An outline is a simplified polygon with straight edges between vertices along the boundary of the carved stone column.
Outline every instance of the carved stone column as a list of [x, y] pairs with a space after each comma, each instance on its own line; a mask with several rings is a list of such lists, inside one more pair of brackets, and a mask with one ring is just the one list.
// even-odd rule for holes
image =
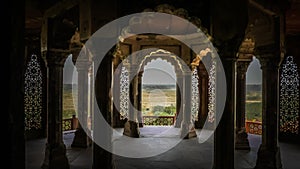
[[88, 76], [90, 64], [88, 56], [85, 57], [87, 58], [81, 57], [78, 58], [79, 50], [78, 48], [75, 52], [72, 52], [73, 58], [71, 59], [76, 60], [76, 64], [75, 64], [78, 74], [78, 79], [77, 94], [78, 92], [77, 99], [77, 103], [78, 123], [78, 127], [77, 127], [73, 141], [71, 145], [73, 147], [80, 147], [84, 148], [88, 147], [91, 143], [86, 131], [88, 131], [88, 126], [87, 122], [88, 114], [88, 88], [89, 90], [88, 83]]
[[193, 122], [192, 124], [191, 113], [191, 105], [192, 91], [191, 87], [192, 83], [192, 75], [191, 71], [188, 71], [183, 73], [184, 83], [184, 89], [183, 87], [184, 92], [183, 103], [184, 103], [183, 110], [183, 117], [181, 125], [181, 138], [187, 139], [192, 137], [196, 137], [196, 133], [195, 130]]
[[[113, 80], [113, 98], [114, 102], [113, 109], [113, 127], [122, 127], [120, 117], [120, 111], [119, 113], [120, 107], [120, 82], [121, 68], [114, 67]], [[120, 67], [122, 67], [121, 65]]]
[[176, 128], [180, 128], [181, 126], [183, 115], [183, 105], [182, 101], [184, 100], [183, 97], [183, 76], [181, 71], [176, 71], [176, 79], [177, 83], [176, 88], [176, 117], [175, 126]]
[[245, 125], [245, 115], [246, 91], [246, 75], [247, 69], [251, 61], [240, 61], [238, 60], [237, 64], [236, 83], [237, 86], [236, 93], [236, 132], [235, 149], [240, 150], [250, 150], [248, 135], [246, 132]]
[[45, 152], [45, 158], [41, 168], [46, 169], [66, 169], [70, 168], [68, 160], [66, 154], [66, 147], [63, 142], [62, 129], [62, 102], [63, 94], [62, 96], [63, 90], [63, 69], [64, 63], [68, 55], [67, 51], [61, 50], [56, 50], [52, 49], [47, 51], [47, 53], [45, 53], [46, 57], [44, 57], [47, 64], [48, 78], [48, 100], [47, 104], [48, 114], [48, 121], [47, 140]]
[[[24, 42], [25, 34], [25, 11], [26, 1], [21, 1], [13, 0], [12, 4], [16, 3], [17, 5], [11, 8], [11, 22], [10, 33], [11, 40], [7, 43], [9, 43], [9, 48], [8, 50], [10, 54], [8, 58], [9, 62], [9, 69], [6, 70], [9, 72], [9, 85], [8, 89], [9, 93], [9, 97], [4, 99], [9, 99], [8, 104], [8, 111], [4, 111], [3, 113], [5, 116], [1, 119], [7, 123], [8, 131], [5, 127], [5, 134], [3, 133], [4, 138], [5, 136], [6, 143], [3, 144], [5, 148], [9, 148], [5, 154], [8, 161], [5, 161], [7, 167], [4, 168], [25, 169], [26, 167], [26, 161], [25, 130], [25, 126], [24, 95], [24, 77], [25, 67], [23, 66], [25, 62], [25, 46]], [[6, 91], [8, 88], [2, 88]]]
[[138, 125], [137, 120], [137, 111], [138, 105], [137, 107], [138, 85], [138, 75], [136, 74], [137, 70], [137, 66], [132, 64], [131, 63], [128, 73], [129, 73], [130, 85], [129, 89], [130, 97], [129, 95], [130, 99], [129, 108], [128, 119], [124, 126], [124, 130], [123, 134], [130, 137], [134, 137], [138, 138], [140, 134]]
[[[111, 127], [112, 125], [112, 112], [110, 104], [111, 104], [111, 96], [110, 94], [112, 78], [112, 59], [111, 61], [112, 55], [107, 55], [109, 56], [104, 57], [97, 69], [96, 68], [95, 60], [94, 65], [94, 70], [98, 70], [94, 72], [94, 82], [95, 80], [94, 89], [94, 95], [95, 93], [94, 102], [94, 109], [93, 132], [93, 139], [94, 141], [92, 146], [93, 150], [93, 160], [92, 169], [111, 169], [115, 168], [113, 163], [112, 156], [112, 136], [113, 132]], [[99, 119], [100, 115], [102, 115], [104, 119], [105, 119], [109, 126], [103, 125]], [[103, 143], [107, 145], [111, 149], [105, 149], [100, 146], [99, 143]], [[94, 56], [97, 57], [97, 52]]]
[[[227, 169], [234, 169], [234, 127], [235, 93], [235, 78], [236, 60], [234, 57], [234, 52], [229, 52], [221, 55], [220, 57], [222, 62], [225, 73], [226, 79], [226, 88], [220, 85], [225, 83], [219, 81], [223, 79], [217, 78], [216, 81], [217, 81], [216, 86], [216, 102], [219, 102], [217, 95], [221, 92], [225, 90], [227, 91], [225, 106], [223, 112], [223, 114], [217, 127], [214, 134], [214, 164], [213, 168], [216, 169], [226, 168]], [[217, 71], [220, 71], [219, 62], [217, 65]], [[216, 113], [221, 110], [216, 109]], [[216, 116], [217, 119], [221, 117]]]
[[198, 120], [195, 125], [196, 125], [196, 128], [203, 128], [204, 125], [207, 118], [208, 112], [208, 74], [206, 69], [203, 63], [201, 62], [200, 61], [199, 68], [199, 73], [198, 71], [199, 77], [199, 82], [198, 86], [199, 90], [199, 105]]
[[137, 117], [139, 125], [139, 127], [143, 127], [143, 122], [144, 124], [143, 120], [142, 109], [142, 81], [143, 71], [140, 71], [138, 74], [138, 95], [137, 100], [138, 106], [137, 104], [138, 108]]
[[260, 146], [257, 156], [256, 169], [262, 169], [271, 168], [278, 169], [282, 168], [280, 153], [280, 149], [278, 143], [278, 130], [279, 108], [279, 71], [280, 57], [270, 51], [270, 53], [265, 54], [258, 56], [261, 65], [262, 71], [262, 143]]
[[95, 98], [94, 93], [94, 70], [93, 65], [92, 63], [89, 69], [89, 95], [90, 93], [89, 98], [89, 108], [90, 118], [89, 116], [90, 124], [90, 130], [93, 130], [93, 126], [92, 123], [93, 125], [94, 111], [94, 96]]

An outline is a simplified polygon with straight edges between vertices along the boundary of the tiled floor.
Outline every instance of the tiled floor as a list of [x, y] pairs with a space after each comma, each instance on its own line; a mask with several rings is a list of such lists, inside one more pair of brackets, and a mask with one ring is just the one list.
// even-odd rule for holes
[[[114, 144], [116, 153], [123, 154], [124, 156], [113, 155], [116, 169], [189, 169], [195, 168], [200, 169], [212, 168], [213, 152], [213, 137], [209, 137], [210, 133], [197, 130], [198, 137], [186, 140], [178, 141], [179, 136], [178, 129], [161, 127], [145, 127], [140, 129], [141, 133], [141, 138], [135, 139], [133, 144], [133, 140], [123, 139], [122, 133], [122, 129], [117, 130], [120, 132], [114, 134]], [[74, 136], [74, 132], [64, 133], [64, 139], [67, 149], [67, 155], [70, 163], [71, 169], [92, 169], [92, 147], [86, 148], [71, 148], [72, 140]], [[252, 168], [255, 166], [256, 158], [256, 154], [261, 141], [261, 137], [256, 135], [249, 135], [251, 151], [235, 151], [235, 168], [240, 169]], [[39, 169], [42, 163], [44, 157], [45, 139], [38, 140], [26, 141], [26, 161], [27, 169]], [[300, 169], [300, 145], [296, 145], [284, 143], [280, 143], [282, 163], [285, 169]], [[128, 150], [132, 150], [132, 145], [136, 151], [131, 151], [128, 155]], [[136, 158], [147, 155], [150, 157], [142, 158]], [[147, 152], [145, 151], [153, 153], [152, 154], [142, 153], [140, 152]], [[154, 156], [150, 156], [155, 153], [161, 153]], [[203, 140], [206, 136], [209, 140]], [[166, 151], [166, 147], [168, 147], [169, 151]], [[123, 157], [126, 155], [132, 157]]]

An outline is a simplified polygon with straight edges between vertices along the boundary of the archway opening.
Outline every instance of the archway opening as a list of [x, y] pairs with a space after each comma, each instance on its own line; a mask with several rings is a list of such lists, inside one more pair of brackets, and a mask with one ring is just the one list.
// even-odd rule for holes
[[142, 111], [143, 121], [144, 125], [157, 126], [170, 126], [174, 125], [176, 113], [176, 74], [173, 66], [168, 62], [159, 58], [150, 62], [145, 66], [142, 78]]
[[246, 125], [245, 123], [247, 133], [259, 135], [263, 134], [262, 133], [262, 71], [260, 68], [261, 66], [258, 59], [254, 56], [252, 61], [249, 66], [247, 70], [246, 77], [246, 106], [245, 104], [246, 112]]
[[[72, 95], [78, 93], [73, 91], [74, 88], [77, 92], [77, 84], [73, 84], [73, 72], [77, 72], [75, 67], [72, 61], [72, 55], [69, 55], [64, 64], [63, 75], [63, 104], [62, 123], [62, 130], [65, 131], [75, 130], [77, 126], [77, 116], [75, 109], [76, 107], [74, 98], [78, 98]], [[77, 77], [77, 73], [75, 76]]]

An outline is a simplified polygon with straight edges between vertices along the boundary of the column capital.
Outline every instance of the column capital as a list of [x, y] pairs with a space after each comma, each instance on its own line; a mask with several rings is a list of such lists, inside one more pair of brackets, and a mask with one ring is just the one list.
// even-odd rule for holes
[[265, 68], [276, 68], [278, 69], [283, 59], [282, 55], [281, 57], [280, 49], [279, 45], [273, 44], [267, 44], [269, 45], [260, 46], [255, 49], [256, 56], [255, 54], [255, 56], [259, 59], [262, 69]]
[[44, 51], [42, 55], [43, 55], [43, 59], [44, 59], [48, 67], [51, 66], [56, 66], [63, 67], [65, 62], [65, 61], [70, 54], [70, 52], [69, 50], [55, 49], [51, 49], [47, 51]]
[[135, 64], [130, 64], [129, 66], [128, 64], [128, 68], [127, 66], [129, 74], [132, 75], [138, 75], [138, 71], [137, 73], [139, 66]]
[[176, 73], [176, 77], [178, 78], [182, 78], [183, 76], [183, 72], [179, 71], [177, 72]]
[[72, 55], [72, 61], [75, 66], [76, 62], [76, 61], [82, 48], [80, 47], [76, 47], [78, 48], [70, 48], [70, 52]]
[[89, 71], [89, 67], [90, 68], [92, 64], [93, 63], [87, 60], [79, 60], [79, 58], [76, 62], [75, 67], [76, 65], [77, 71]]
[[240, 75], [245, 75], [247, 71], [248, 67], [251, 62], [252, 61], [237, 61], [237, 74]]
[[144, 71], [142, 70], [140, 71], [139, 71], [138, 75], [140, 79], [143, 75]]
[[262, 70], [263, 69], [279, 69], [279, 67], [281, 63], [281, 58], [277, 57], [272, 54], [266, 54], [258, 56], [257, 57], [260, 62]]

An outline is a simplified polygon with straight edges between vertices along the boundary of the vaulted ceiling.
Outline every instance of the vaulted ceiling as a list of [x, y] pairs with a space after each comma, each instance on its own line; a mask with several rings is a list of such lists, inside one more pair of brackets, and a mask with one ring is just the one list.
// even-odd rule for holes
[[287, 12], [286, 15], [286, 31], [288, 35], [299, 35], [300, 33], [300, 0], [292, 0], [291, 3], [290, 7]]
[[[25, 19], [26, 37], [30, 39], [39, 37], [43, 20], [43, 15], [46, 10], [58, 2], [60, 1], [58, 0], [27, 0], [26, 2], [25, 9], [26, 13], [25, 14]], [[289, 35], [300, 35], [300, 0], [290, 0], [290, 3], [287, 11], [286, 12], [286, 34]], [[28, 37], [28, 36], [32, 36], [33, 37]]]

